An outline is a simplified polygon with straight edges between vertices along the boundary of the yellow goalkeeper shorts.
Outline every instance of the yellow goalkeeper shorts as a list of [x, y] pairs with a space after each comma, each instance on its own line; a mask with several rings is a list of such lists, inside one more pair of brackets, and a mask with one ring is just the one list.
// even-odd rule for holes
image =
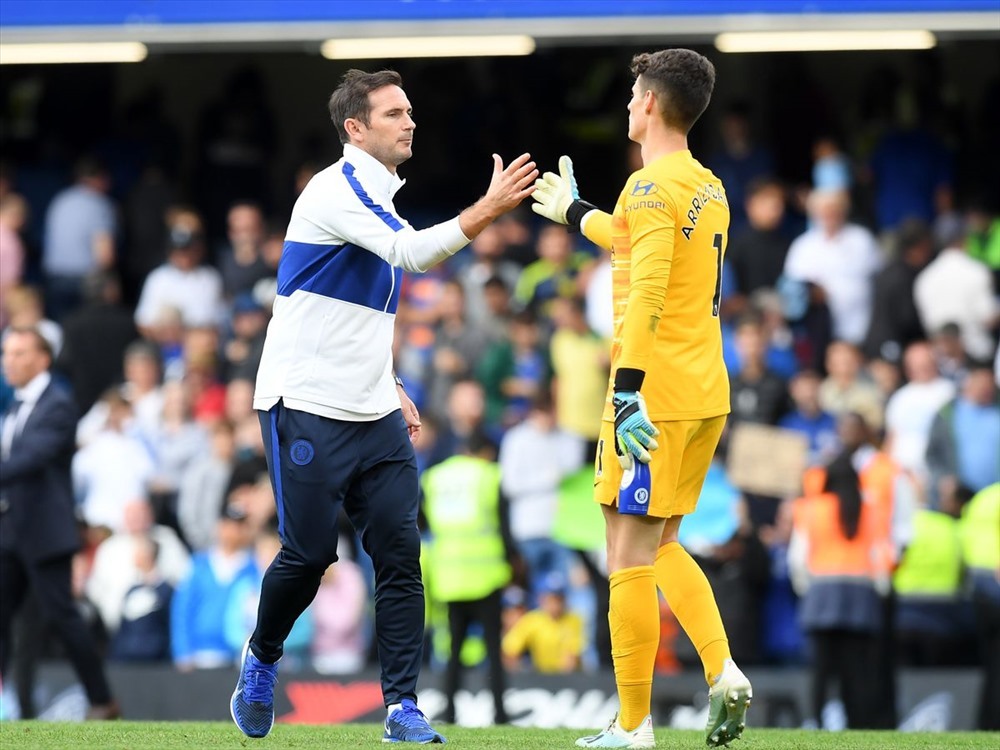
[[[689, 514], [695, 510], [705, 478], [717, 448], [726, 420], [726, 414], [708, 419], [661, 422], [656, 422], [658, 448], [651, 452], [650, 472], [651, 480], [651, 498], [648, 515], [663, 518]], [[601, 426], [595, 465], [595, 501], [604, 505], [616, 505], [623, 472], [615, 451], [614, 422], [604, 421]]]

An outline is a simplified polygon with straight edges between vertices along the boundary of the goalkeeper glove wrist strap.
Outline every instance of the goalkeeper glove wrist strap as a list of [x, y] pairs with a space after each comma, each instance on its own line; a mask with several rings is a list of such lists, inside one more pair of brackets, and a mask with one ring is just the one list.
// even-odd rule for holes
[[567, 209], [566, 214], [567, 224], [575, 231], [580, 231], [582, 222], [585, 215], [593, 210], [597, 210], [596, 206], [586, 201], [575, 199]]
[[615, 375], [614, 388], [614, 392], [625, 391], [630, 391], [637, 392], [641, 390], [645, 375], [645, 371], [635, 368], [618, 368]]

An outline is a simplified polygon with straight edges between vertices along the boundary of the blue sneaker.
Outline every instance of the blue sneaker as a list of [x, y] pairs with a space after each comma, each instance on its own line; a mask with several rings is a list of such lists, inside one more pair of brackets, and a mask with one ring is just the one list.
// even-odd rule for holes
[[392, 712], [386, 719], [382, 741], [386, 743], [405, 742], [412, 742], [420, 744], [445, 743], [446, 739], [430, 726], [425, 716], [418, 708], [415, 702], [409, 699], [402, 699], [400, 708]]
[[263, 738], [270, 732], [274, 721], [274, 702], [273, 698], [274, 686], [277, 681], [277, 664], [266, 664], [258, 660], [250, 650], [248, 641], [243, 650], [240, 676], [230, 704], [232, 718], [239, 729], [247, 736], [253, 738]]

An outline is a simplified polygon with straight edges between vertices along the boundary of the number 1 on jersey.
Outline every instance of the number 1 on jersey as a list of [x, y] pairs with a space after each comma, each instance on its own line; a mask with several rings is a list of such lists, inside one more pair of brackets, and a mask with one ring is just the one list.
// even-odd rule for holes
[[712, 303], [712, 313], [713, 317], [719, 317], [722, 288], [723, 245], [723, 233], [715, 233], [713, 240], [713, 247], [717, 253], [717, 272], [715, 288]]

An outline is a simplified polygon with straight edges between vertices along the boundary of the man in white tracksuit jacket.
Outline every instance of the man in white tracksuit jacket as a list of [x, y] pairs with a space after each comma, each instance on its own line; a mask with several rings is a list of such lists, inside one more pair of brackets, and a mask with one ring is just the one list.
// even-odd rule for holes
[[537, 171], [526, 153], [506, 167], [495, 153], [493, 176], [485, 196], [450, 221], [417, 232], [396, 212], [391, 199], [403, 184], [395, 169], [412, 155], [414, 124], [400, 76], [392, 70], [369, 73], [351, 69], [330, 98], [330, 113], [344, 147], [344, 157], [312, 178], [294, 206], [278, 271], [278, 289], [258, 374], [253, 405], [259, 412], [275, 496], [282, 549], [264, 576], [256, 628], [245, 649], [239, 682], [231, 700], [231, 713], [238, 727], [249, 737], [265, 737], [273, 723], [273, 688], [283, 643], [297, 617], [313, 599], [325, 569], [336, 560], [338, 513], [344, 507], [376, 569], [376, 634], [384, 699], [388, 710], [383, 741], [444, 742], [416, 706], [416, 684], [422, 657], [424, 606], [417, 527], [418, 481], [412, 440], [420, 430], [419, 415], [392, 369], [392, 342], [402, 271], [423, 272], [456, 252], [494, 220], [531, 194]]

